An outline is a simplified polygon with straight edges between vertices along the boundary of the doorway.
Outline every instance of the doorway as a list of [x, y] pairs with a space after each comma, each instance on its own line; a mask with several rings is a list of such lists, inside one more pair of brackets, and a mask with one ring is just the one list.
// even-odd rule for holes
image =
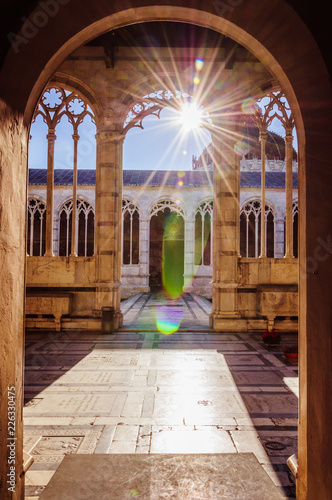
[[152, 292], [164, 291], [173, 298], [177, 297], [183, 292], [184, 278], [184, 220], [179, 214], [172, 212], [168, 207], [161, 211], [161, 210], [151, 218], [150, 225], [150, 234], [149, 285]]

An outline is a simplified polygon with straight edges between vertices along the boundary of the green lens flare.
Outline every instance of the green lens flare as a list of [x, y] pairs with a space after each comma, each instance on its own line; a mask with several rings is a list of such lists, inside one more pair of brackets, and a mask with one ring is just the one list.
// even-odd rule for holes
[[235, 145], [234, 148], [235, 153], [240, 156], [243, 156], [247, 154], [250, 150], [250, 144], [245, 140], [238, 140]]
[[183, 310], [180, 309], [173, 306], [157, 306], [157, 327], [159, 331], [165, 335], [172, 334], [178, 330], [183, 316]]
[[243, 103], [241, 107], [242, 107], [242, 111], [246, 114], [253, 114], [255, 110], [256, 102], [253, 98], [249, 97]]
[[171, 298], [176, 298], [180, 296], [183, 290], [184, 278], [184, 223], [183, 218], [175, 213], [171, 212], [167, 217], [164, 229], [162, 256], [162, 276], [163, 286], [165, 290]]

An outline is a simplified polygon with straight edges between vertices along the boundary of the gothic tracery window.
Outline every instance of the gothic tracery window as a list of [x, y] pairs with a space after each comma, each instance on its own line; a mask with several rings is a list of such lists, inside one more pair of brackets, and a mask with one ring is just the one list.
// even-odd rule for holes
[[[76, 203], [67, 206], [61, 211], [60, 220], [60, 255], [68, 255], [72, 253], [82, 256], [92, 255], [94, 242], [90, 232], [91, 227], [94, 223], [92, 209], [88, 209], [78, 198], [77, 192], [78, 180], [78, 167], [86, 162], [88, 158], [93, 152], [95, 141], [90, 139], [92, 130], [95, 126], [95, 121], [92, 109], [83, 95], [78, 92], [67, 89], [59, 83], [50, 83], [45, 90], [35, 110], [32, 127], [38, 122], [40, 127], [42, 120], [47, 126], [47, 202], [49, 209], [47, 216], [48, 233], [46, 239], [46, 254], [52, 255], [53, 249], [53, 205], [54, 187], [50, 180], [54, 178], [55, 169], [60, 165], [59, 171], [73, 170], [72, 180], [73, 186], [71, 194]], [[68, 134], [71, 138], [68, 147], [73, 154], [64, 154], [67, 149], [66, 143]], [[71, 253], [71, 235], [73, 235], [75, 251]], [[75, 222], [74, 227], [69, 227], [69, 223], [73, 218]], [[36, 151], [37, 142], [31, 150]], [[80, 140], [79, 131], [84, 137]], [[38, 142], [38, 154], [41, 146]], [[38, 132], [36, 138], [39, 143]], [[73, 210], [74, 217], [70, 216]]]
[[183, 218], [185, 217], [184, 211], [179, 202], [175, 202], [170, 200], [165, 200], [160, 202], [159, 202], [154, 205], [151, 211], [150, 218], [151, 218], [159, 213], [157, 212], [164, 212], [168, 207], [170, 211], [179, 215]]
[[195, 265], [203, 265], [208, 266], [212, 264], [212, 225], [213, 205], [212, 201], [208, 201], [203, 203], [197, 208], [195, 218]]
[[[78, 237], [76, 253], [79, 256], [91, 256], [94, 252], [94, 213], [93, 208], [90, 203], [80, 199], [78, 199], [76, 204], [77, 212], [76, 224]], [[59, 230], [59, 256], [67, 256], [71, 254], [72, 217], [73, 205], [72, 200], [68, 200], [62, 207], [60, 211]]]
[[[258, 200], [254, 200], [244, 205], [240, 214], [240, 252], [242, 257], [259, 257], [261, 232], [261, 202]], [[274, 257], [274, 213], [271, 207], [266, 204], [265, 207], [265, 234], [266, 242], [265, 240], [266, 255], [271, 258]]]
[[122, 215], [123, 213], [123, 235], [122, 239], [123, 243], [122, 251], [123, 261], [122, 261], [124, 265], [134, 265], [139, 263], [139, 213], [138, 209], [131, 201], [127, 200], [123, 200]]
[[45, 251], [46, 218], [46, 205], [38, 199], [28, 199], [27, 218], [27, 254], [30, 256], [40, 256], [44, 255]]

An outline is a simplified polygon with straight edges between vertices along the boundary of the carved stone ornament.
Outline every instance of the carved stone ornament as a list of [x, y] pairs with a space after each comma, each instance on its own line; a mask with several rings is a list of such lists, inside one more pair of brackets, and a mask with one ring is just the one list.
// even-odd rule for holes
[[151, 211], [150, 218], [158, 214], [159, 210], [160, 211], [164, 212], [166, 208], [169, 208], [171, 212], [172, 212], [176, 213], [184, 218], [185, 216], [184, 211], [180, 204], [176, 202], [169, 200], [165, 200], [155, 204]]
[[93, 123], [95, 123], [94, 115], [91, 109], [81, 96], [74, 92], [65, 89], [57, 84], [50, 84], [45, 90], [36, 108], [33, 119], [34, 122], [38, 115], [41, 115], [49, 130], [50, 139], [54, 141], [55, 137], [54, 132], [57, 125], [61, 120], [63, 116], [66, 116], [73, 127], [74, 134], [77, 134], [78, 127], [84, 120], [86, 116], [90, 117]]

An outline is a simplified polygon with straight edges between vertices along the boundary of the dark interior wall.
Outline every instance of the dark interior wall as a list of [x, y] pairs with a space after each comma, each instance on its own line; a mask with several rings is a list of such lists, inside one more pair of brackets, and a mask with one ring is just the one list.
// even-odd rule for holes
[[[41, 2], [37, 0], [1, 0], [0, 30], [0, 70], [6, 67], [4, 63], [8, 52], [12, 45], [16, 43], [16, 51], [22, 55], [28, 48], [39, 53], [40, 58], [45, 64], [48, 60], [46, 46], [38, 42], [39, 35], [46, 31], [50, 33], [48, 43], [53, 46], [54, 52], [62, 46], [58, 44], [57, 39], [61, 39], [62, 27], [65, 20], [62, 16], [62, 12], [75, 6], [77, 0], [45, 0]], [[288, 4], [295, 10], [312, 33], [320, 50], [331, 75], [332, 75], [332, 52], [330, 48], [330, 26], [329, 3], [321, 0], [314, 4], [309, 0], [288, 0]], [[24, 68], [27, 95], [22, 90], [16, 94], [16, 109], [21, 109], [31, 90], [34, 76], [34, 69], [31, 65]], [[37, 22], [41, 23], [41, 27], [31, 26], [27, 18], [36, 6], [40, 3], [44, 5], [46, 23], [44, 26], [42, 18]], [[241, 5], [241, 9], [246, 9], [254, 25], [256, 24], [255, 6], [251, 9], [251, 4]], [[0, 93], [3, 94], [2, 88], [7, 91], [6, 83], [8, 83], [10, 89], [15, 91], [15, 75], [13, 81], [0, 80]], [[123, 10], [124, 6], [120, 1], [113, 1], [110, 11]], [[283, 26], [281, 21], [279, 31], [271, 35], [281, 41]], [[15, 35], [24, 27], [24, 36], [15, 42]], [[226, 13], [231, 19], [236, 12], [237, 8], [231, 8]], [[201, 2], [192, 0], [191, 5], [197, 4], [197, 8], [201, 8]], [[218, 2], [210, 2], [214, 5], [211, 10], [215, 13]], [[97, 9], [103, 12], [104, 6], [101, 2]], [[78, 29], [80, 25], [78, 16], [76, 22]], [[151, 6], [161, 3], [151, 1]], [[176, 0], [169, 3], [180, 4]], [[274, 2], [277, 7], [280, 0]], [[17, 64], [21, 64], [18, 57]], [[90, 12], [91, 20], [94, 21]], [[63, 43], [67, 42], [64, 37]], [[85, 11], [82, 6], [82, 13]]]
[[[324, 0], [319, 0], [314, 3], [310, 0], [287, 0], [287, 3], [296, 11], [313, 35], [323, 55], [326, 64], [332, 76], [332, 52], [330, 49], [331, 44], [330, 35], [330, 4]], [[1, 9], [0, 24], [0, 34], [1, 38], [0, 49], [0, 67], [5, 56], [10, 46], [11, 40], [10, 33], [18, 33], [23, 23], [22, 18], [28, 17], [40, 0], [1, 0], [0, 5]], [[72, 0], [60, 0], [59, 3], [67, 4]], [[46, 4], [48, 0], [44, 0]]]
[[[330, 260], [331, 250], [331, 225], [329, 216], [332, 212], [332, 173], [330, 168], [331, 120], [331, 86], [327, 79], [325, 67], [315, 43], [300, 21], [294, 19], [281, 0], [267, 1], [241, 1], [241, 8], [233, 10], [234, 24], [250, 34], [252, 44], [258, 39], [265, 51], [268, 63], [270, 53], [274, 56], [274, 70], [292, 95], [301, 131], [299, 161], [303, 166], [300, 172], [300, 200], [301, 205], [300, 232], [300, 358], [302, 378], [300, 382], [300, 411], [299, 484], [300, 498], [329, 498], [332, 487], [330, 462], [331, 454], [331, 439], [329, 430], [331, 425], [332, 401], [328, 396], [331, 386], [332, 318], [331, 299], [332, 268]], [[75, 44], [81, 41], [80, 35], [71, 46], [70, 40], [85, 27], [92, 14], [98, 19], [98, 13], [102, 18], [108, 9], [123, 10], [123, 1], [90, 3], [86, 0], [81, 0], [79, 9], [69, 22], [65, 12], [73, 12], [78, 0], [61, 1], [69, 9], [62, 9], [57, 22], [48, 23], [47, 36], [34, 37], [25, 45], [20, 58], [8, 57], [2, 68], [0, 87], [0, 97], [11, 105], [11, 109], [1, 103], [0, 144], [2, 150], [1, 169], [1, 195], [0, 200], [1, 230], [4, 235], [2, 250], [4, 254], [2, 280], [5, 274], [9, 277], [1, 291], [1, 304], [5, 304], [3, 315], [2, 342], [7, 364], [2, 372], [3, 388], [13, 376], [21, 388], [23, 382], [18, 373], [22, 366], [22, 353], [23, 325], [18, 323], [23, 316], [24, 236], [22, 232], [27, 205], [17, 203], [25, 189], [26, 171], [21, 167], [27, 164], [23, 157], [27, 140], [26, 129], [22, 128], [22, 114], [28, 102], [31, 112], [44, 83]], [[307, 8], [307, 2], [293, 2], [311, 30], [331, 71], [329, 38], [330, 28], [329, 3], [321, 1]], [[8, 22], [8, 17], [2, 12], [5, 43], [8, 48], [8, 31], [16, 28], [25, 14], [16, 3], [18, 24]], [[211, 11], [213, 2], [191, 2], [190, 6]], [[255, 20], [250, 10], [254, 4], [263, 19]], [[10, 205], [13, 217], [6, 220]], [[15, 228], [12, 241], [7, 235]], [[3, 220], [9, 224], [4, 233]], [[171, 1], [172, 5], [181, 5], [180, 1]], [[15, 274], [8, 256], [15, 264]], [[6, 423], [3, 417], [0, 425], [5, 428]], [[12, 283], [10, 278], [21, 276]], [[49, 61], [59, 49], [58, 56]], [[161, 2], [148, 2], [150, 6]], [[39, 83], [31, 93], [39, 77]], [[0, 473], [5, 469], [2, 462]], [[261, 48], [256, 44], [258, 53]]]

